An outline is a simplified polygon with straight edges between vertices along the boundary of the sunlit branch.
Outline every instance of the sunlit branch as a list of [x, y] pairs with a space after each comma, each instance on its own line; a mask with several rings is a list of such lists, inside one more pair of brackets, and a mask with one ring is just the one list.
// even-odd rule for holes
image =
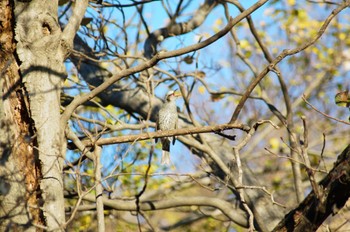
[[103, 8], [112, 7], [119, 8], [132, 7], [148, 3], [151, 3], [157, 1], [162, 1], [160, 0], [145, 0], [141, 1], [133, 1], [133, 3], [127, 4], [114, 4], [102, 2], [102, 4], [100, 5], [93, 5], [98, 8]]
[[[145, 211], [166, 209], [175, 207], [188, 206], [207, 206], [214, 207], [218, 209], [226, 216], [231, 220], [236, 223], [242, 226], [247, 227], [248, 225], [247, 221], [242, 210], [238, 208], [233, 208], [231, 203], [230, 203], [218, 198], [206, 197], [199, 197], [201, 196], [192, 197], [186, 196], [188, 197], [177, 197], [173, 199], [168, 200], [156, 201], [140, 201], [140, 210]], [[106, 207], [110, 207], [117, 210], [126, 211], [136, 211], [136, 206], [135, 201], [130, 201], [116, 200], [108, 199], [104, 197], [103, 202]], [[88, 194], [83, 197], [86, 201], [95, 202], [95, 198], [92, 194]]]
[[82, 20], [85, 14], [87, 6], [88, 6], [88, 0], [80, 0], [75, 3], [73, 9], [72, 14], [69, 18], [69, 20], [65, 27], [63, 31], [62, 38], [66, 43], [65, 45], [69, 46], [70, 51], [73, 47], [73, 40], [80, 26]]
[[218, 5], [218, 1], [214, 0], [206, 0], [194, 13], [192, 18], [186, 22], [176, 23], [172, 20], [170, 24], [166, 27], [156, 30], [149, 35], [145, 42], [144, 49], [145, 56], [148, 58], [152, 57], [157, 51], [157, 46], [160, 42], [169, 37], [179, 35], [185, 34], [192, 31], [201, 25], [207, 17], [210, 12]]
[[127, 135], [109, 138], [101, 138], [97, 140], [94, 144], [89, 140], [81, 141], [85, 146], [90, 147], [94, 145], [100, 145], [116, 144], [132, 142], [158, 138], [175, 136], [192, 134], [207, 133], [225, 131], [223, 130], [238, 129], [247, 132], [251, 129], [249, 126], [242, 124], [220, 124], [222, 125], [208, 126], [176, 129], [167, 131], [148, 132], [134, 135]]

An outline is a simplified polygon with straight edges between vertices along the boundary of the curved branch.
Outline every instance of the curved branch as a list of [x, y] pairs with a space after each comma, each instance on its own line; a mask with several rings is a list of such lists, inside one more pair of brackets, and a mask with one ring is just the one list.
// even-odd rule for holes
[[[173, 199], [169, 200], [165, 200], [159, 201], [155, 200], [153, 201], [149, 201], [141, 200], [139, 203], [140, 210], [145, 211], [159, 210], [172, 208], [176, 207], [191, 206], [206, 206], [213, 207], [218, 209], [233, 222], [244, 227], [248, 226], [247, 220], [245, 216], [245, 212], [238, 208], [233, 208], [231, 203], [221, 199], [212, 197], [199, 197], [201, 196], [192, 197], [186, 196], [188, 197], [177, 197]], [[129, 201], [119, 200], [113, 199], [113, 200], [103, 197], [103, 203], [106, 207], [110, 207], [117, 210], [124, 211], [136, 211], [136, 205], [135, 201]], [[91, 202], [95, 202], [95, 197], [91, 194], [89, 194], [85, 196], [84, 195], [83, 199]]]
[[150, 58], [157, 53], [157, 46], [160, 42], [169, 37], [185, 34], [192, 31], [201, 25], [204, 21], [210, 12], [218, 5], [218, 1], [214, 0], [206, 0], [204, 4], [201, 5], [193, 15], [195, 15], [187, 22], [171, 24], [166, 27], [157, 30], [151, 33], [146, 40], [144, 45], [144, 49], [145, 57]]
[[319, 110], [313, 105], [308, 101], [307, 102], [306, 98], [304, 94], [302, 97], [302, 100], [314, 110], [325, 117], [329, 119], [334, 120], [338, 122], [346, 124], [346, 125], [350, 125], [350, 123], [346, 121], [342, 120], [339, 119], [331, 116]]

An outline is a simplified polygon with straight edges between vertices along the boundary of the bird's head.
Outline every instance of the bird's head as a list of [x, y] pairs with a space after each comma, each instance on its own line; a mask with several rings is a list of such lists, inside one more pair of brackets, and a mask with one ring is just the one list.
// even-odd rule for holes
[[176, 100], [180, 95], [181, 97], [181, 94], [175, 91], [177, 90], [172, 91], [174, 90], [172, 90], [167, 93], [165, 98], [167, 102], [173, 101]]

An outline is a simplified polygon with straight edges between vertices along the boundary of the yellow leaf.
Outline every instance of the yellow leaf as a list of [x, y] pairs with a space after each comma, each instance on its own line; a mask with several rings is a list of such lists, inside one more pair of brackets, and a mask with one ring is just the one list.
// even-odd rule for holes
[[319, 91], [318, 94], [319, 97], [324, 97], [325, 96], [325, 92], [323, 91]]
[[335, 54], [333, 53], [335, 52], [333, 48], [328, 48], [327, 51], [329, 55]]
[[249, 49], [250, 44], [249, 41], [244, 39], [245, 40], [241, 40], [240, 43], [240, 45], [242, 49], [247, 49], [245, 50]]
[[108, 26], [103, 26], [102, 29], [103, 33], [106, 34], [108, 30]]
[[269, 141], [270, 147], [273, 149], [278, 149], [279, 148], [280, 140], [277, 138], [271, 138]]
[[275, 54], [279, 52], [278, 48], [277, 47], [273, 47], [275, 48], [272, 48], [272, 52]]
[[340, 33], [339, 36], [340, 41], [341, 40], [345, 40], [347, 36], [345, 33]]
[[198, 90], [200, 94], [204, 94], [205, 90], [205, 88], [202, 84], [202, 86], [200, 86], [199, 85]]
[[88, 169], [86, 172], [88, 175], [93, 176], [94, 174], [94, 170], [92, 169]]
[[312, 47], [312, 49], [311, 49], [314, 54], [318, 55], [320, 52], [318, 48], [316, 47]]
[[100, 65], [101, 67], [107, 69], [110, 65], [110, 63], [108, 62], [101, 62]]
[[70, 79], [66, 79], [64, 82], [64, 87], [70, 87], [71, 85], [70, 81], [68, 80]]
[[299, 134], [303, 133], [304, 129], [304, 127], [302, 126], [296, 126], [295, 128], [295, 132]]
[[115, 124], [115, 121], [112, 119], [108, 117], [106, 117], [106, 123], [109, 124], [113, 124], [111, 125]]
[[215, 25], [219, 26], [223, 25], [223, 22], [221, 18], [219, 18], [215, 20]]
[[259, 88], [255, 88], [255, 91], [258, 96], [261, 96], [262, 95], [262, 91], [261, 88], [257, 87]]
[[308, 12], [307, 14], [306, 10], [298, 10], [298, 15], [297, 13], [298, 18], [300, 21], [304, 21], [308, 19], [309, 17], [308, 16]]
[[79, 225], [80, 223], [79, 229], [80, 231], [84, 231], [88, 229], [90, 227], [92, 220], [91, 215], [83, 215], [82, 217], [78, 219]]
[[217, 19], [216, 19], [214, 23], [213, 28], [214, 32], [218, 32], [220, 29], [219, 30], [220, 26], [224, 23], [223, 22], [221, 18]]
[[109, 105], [105, 107], [105, 109], [111, 112], [111, 111], [115, 111], [115, 109], [113, 105], [109, 104]]
[[289, 0], [286, 2], [290, 5], [295, 5], [295, 0]]

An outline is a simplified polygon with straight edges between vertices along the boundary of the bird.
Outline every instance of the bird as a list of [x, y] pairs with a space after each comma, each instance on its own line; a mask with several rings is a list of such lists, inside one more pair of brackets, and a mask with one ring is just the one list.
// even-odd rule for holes
[[[165, 98], [165, 102], [161, 107], [158, 113], [158, 116], [156, 124], [158, 130], [164, 131], [169, 130], [175, 129], [177, 128], [178, 118], [177, 108], [176, 104], [176, 100], [179, 96], [176, 92], [171, 90], [166, 94]], [[169, 137], [165, 137], [160, 139], [161, 140], [162, 148], [162, 153], [161, 164], [168, 165], [170, 164], [170, 144], [171, 140]], [[172, 139], [173, 146], [175, 143], [175, 135]], [[156, 141], [157, 143], [157, 138]]]

